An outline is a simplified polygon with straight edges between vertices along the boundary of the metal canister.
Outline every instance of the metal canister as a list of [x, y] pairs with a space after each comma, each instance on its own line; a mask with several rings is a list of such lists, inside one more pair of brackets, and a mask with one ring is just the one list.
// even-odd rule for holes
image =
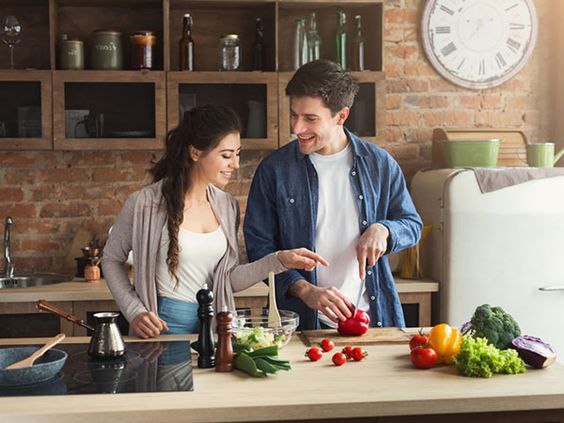
[[130, 42], [131, 58], [131, 69], [152, 69], [154, 64], [154, 53], [156, 41], [156, 37], [155, 33], [151, 31], [142, 30], [140, 31], [136, 31], [131, 34], [129, 38]]
[[59, 59], [60, 69], [67, 70], [80, 70], [84, 69], [84, 60], [83, 41], [74, 39], [65, 39], [60, 42]]
[[119, 70], [123, 69], [123, 59], [122, 36], [121, 32], [110, 30], [97, 30], [92, 33], [91, 42], [90, 67], [97, 70]]

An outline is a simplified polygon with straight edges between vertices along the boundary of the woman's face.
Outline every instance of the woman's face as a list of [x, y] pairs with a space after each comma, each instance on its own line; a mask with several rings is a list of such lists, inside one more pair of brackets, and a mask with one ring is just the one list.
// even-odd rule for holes
[[203, 179], [207, 183], [211, 183], [219, 187], [224, 187], [234, 175], [235, 171], [239, 168], [239, 160], [241, 148], [240, 133], [231, 133], [222, 138], [215, 148], [205, 154], [193, 148], [192, 157], [195, 162], [194, 170], [197, 172], [198, 177]]

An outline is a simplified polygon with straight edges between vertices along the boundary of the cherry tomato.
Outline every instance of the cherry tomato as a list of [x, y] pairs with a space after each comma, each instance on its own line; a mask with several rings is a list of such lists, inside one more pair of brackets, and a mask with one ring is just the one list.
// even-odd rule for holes
[[423, 347], [427, 345], [428, 341], [427, 337], [421, 334], [419, 334], [411, 337], [409, 344], [410, 350], [412, 350], [415, 348], [419, 347]]
[[317, 361], [321, 359], [322, 357], [322, 352], [320, 348], [316, 347], [312, 347], [308, 349], [307, 348], [305, 356], [309, 358], [312, 361]]
[[341, 352], [337, 352], [333, 355], [332, 359], [333, 363], [337, 366], [341, 366], [345, 363], [347, 359], [345, 355]]
[[355, 361], [362, 361], [368, 354], [365, 350], [360, 347], [353, 347], [350, 353], [350, 358], [351, 358]]
[[423, 369], [427, 369], [432, 367], [436, 363], [438, 359], [438, 355], [432, 348], [424, 347], [417, 347], [412, 350], [410, 354], [411, 360], [413, 364], [416, 368]]
[[348, 358], [352, 358], [351, 354], [353, 347], [349, 345], [346, 345], [342, 350], [342, 351], [346, 356]]
[[324, 352], [328, 352], [332, 350], [334, 347], [334, 342], [331, 340], [327, 338], [322, 339], [322, 340], [320, 344], [321, 348]]

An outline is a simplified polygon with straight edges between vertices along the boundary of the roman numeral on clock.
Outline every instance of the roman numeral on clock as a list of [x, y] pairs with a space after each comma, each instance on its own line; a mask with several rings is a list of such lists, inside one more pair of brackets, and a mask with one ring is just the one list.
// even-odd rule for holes
[[450, 16], [454, 15], [454, 11], [443, 5], [440, 8], [440, 10], [444, 11], [446, 13], [452, 15]]
[[509, 38], [506, 43], [507, 43], [508, 48], [512, 50], [513, 52], [517, 53], [521, 46], [521, 43], [511, 38]]
[[510, 23], [509, 26], [510, 30], [521, 30], [525, 29], [525, 25], [520, 23]]
[[450, 34], [451, 32], [451, 27], [449, 26], [440, 26], [435, 28], [435, 33], [438, 34]]
[[482, 59], [480, 62], [479, 69], [479, 75], [484, 75], [485, 73], [485, 60]]
[[500, 52], [498, 52], [495, 57], [496, 61], [497, 64], [500, 69], [504, 68], [507, 64], [503, 56]]
[[445, 57], [449, 55], [455, 51], [457, 49], [454, 43], [452, 42], [451, 42], [441, 49], [441, 52]]

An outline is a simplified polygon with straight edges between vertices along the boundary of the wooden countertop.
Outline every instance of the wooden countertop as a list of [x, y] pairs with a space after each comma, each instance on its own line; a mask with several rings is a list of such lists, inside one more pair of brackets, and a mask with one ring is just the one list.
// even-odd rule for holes
[[[308, 362], [303, 355], [306, 348], [297, 335], [281, 352], [281, 357], [291, 360], [292, 370], [262, 379], [251, 378], [240, 372], [220, 373], [207, 369], [194, 369], [194, 392], [172, 393], [71, 395], [35, 397], [0, 398], [0, 421], [82, 422], [125, 421], [153, 422], [157, 421], [178, 422], [253, 421], [310, 419], [381, 416], [562, 409], [564, 404], [564, 366], [557, 364], [542, 370], [530, 370], [520, 375], [497, 375], [490, 379], [478, 379], [459, 376], [453, 366], [442, 366], [427, 370], [415, 370], [410, 363], [406, 344], [365, 346], [370, 356], [363, 362], [347, 362], [342, 368], [331, 365], [331, 354], [327, 354], [318, 362]], [[12, 343], [42, 343], [44, 339], [0, 340], [0, 346]], [[88, 341], [88, 338], [69, 338], [69, 342]], [[160, 339], [187, 339], [181, 336], [164, 336]]]
[[[48, 301], [81, 301], [114, 300], [104, 279], [94, 282], [86, 282], [80, 278], [75, 278], [74, 280], [67, 282], [39, 287], [21, 288], [6, 288], [0, 289], [0, 303], [33, 302], [39, 299], [44, 299]], [[439, 283], [428, 280], [418, 280], [396, 279], [397, 287], [399, 293], [406, 293], [437, 292]], [[259, 283], [245, 290], [235, 293], [235, 297], [251, 297], [262, 296], [266, 297], [268, 294], [268, 287], [263, 283]]]

